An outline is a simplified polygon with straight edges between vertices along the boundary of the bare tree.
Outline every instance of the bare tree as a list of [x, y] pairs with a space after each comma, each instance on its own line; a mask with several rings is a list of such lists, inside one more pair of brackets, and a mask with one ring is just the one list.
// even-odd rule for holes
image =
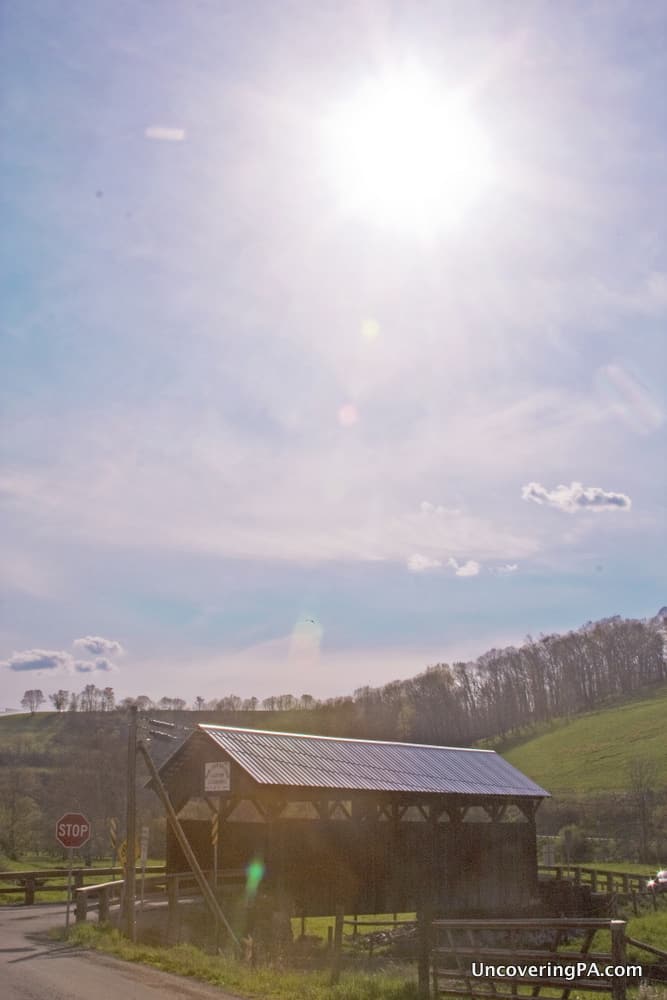
[[101, 694], [101, 707], [103, 711], [112, 711], [115, 707], [115, 695], [112, 687], [105, 687]]
[[79, 696], [79, 711], [97, 711], [101, 708], [102, 698], [102, 692], [92, 683], [86, 685]]
[[635, 758], [628, 764], [628, 777], [629, 795], [635, 809], [639, 832], [640, 860], [644, 862], [649, 862], [649, 847], [655, 798], [655, 788], [657, 776], [657, 767], [655, 762], [642, 758]]
[[58, 712], [62, 712], [67, 706], [69, 698], [69, 691], [60, 688], [58, 691], [49, 695], [49, 699]]
[[25, 691], [24, 695], [21, 701], [22, 706], [30, 711], [32, 716], [46, 700], [41, 689], [31, 689]]

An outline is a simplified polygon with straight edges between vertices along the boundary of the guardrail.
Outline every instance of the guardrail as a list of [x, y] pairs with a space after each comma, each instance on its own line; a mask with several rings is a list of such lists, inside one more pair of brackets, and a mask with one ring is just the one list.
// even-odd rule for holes
[[[68, 868], [63, 868], [48, 869], [13, 872], [0, 872], [0, 895], [23, 893], [25, 906], [35, 904], [35, 893], [67, 893], [67, 884]], [[94, 868], [88, 866], [72, 869], [72, 892], [84, 886], [84, 881], [89, 878], [124, 874], [124, 868], [117, 866]], [[150, 875], [166, 872], [166, 866], [162, 865], [146, 866], [145, 872]], [[142, 868], [136, 868], [137, 877], [141, 876]], [[56, 884], [49, 884], [58, 879], [65, 880]]]
[[[191, 872], [165, 874], [152, 874], [142, 878], [138, 884], [142, 902], [147, 895], [153, 903], [162, 896], [167, 901], [171, 918], [175, 912], [181, 900], [195, 898], [202, 895], [195, 877]], [[108, 921], [111, 906], [115, 901], [119, 901], [124, 891], [124, 879], [99, 884], [79, 887], [74, 890], [76, 923], [87, 922], [91, 902], [97, 903], [99, 923]], [[204, 873], [214, 889], [231, 884], [244, 884], [246, 879], [245, 869], [230, 869], [217, 874], [215, 881], [212, 872]]]

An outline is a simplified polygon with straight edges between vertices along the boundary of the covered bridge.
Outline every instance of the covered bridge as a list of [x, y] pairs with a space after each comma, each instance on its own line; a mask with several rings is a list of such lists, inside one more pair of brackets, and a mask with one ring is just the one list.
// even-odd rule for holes
[[[212, 817], [218, 815], [218, 868], [240, 868], [258, 857], [265, 863], [265, 888], [288, 897], [296, 913], [329, 914], [338, 903], [349, 912], [370, 913], [413, 910], [424, 892], [444, 914], [501, 914], [526, 912], [537, 895], [535, 812], [547, 793], [493, 751], [295, 734], [202, 724], [161, 767], [160, 774], [202, 868], [213, 868]], [[172, 832], [167, 830], [167, 866], [170, 871], [185, 871], [188, 865]]]

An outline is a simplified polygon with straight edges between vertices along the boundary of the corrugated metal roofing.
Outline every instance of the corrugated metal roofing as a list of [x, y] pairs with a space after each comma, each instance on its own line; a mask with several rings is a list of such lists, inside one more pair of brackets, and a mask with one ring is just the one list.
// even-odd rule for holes
[[545, 797], [549, 794], [493, 751], [284, 733], [201, 724], [197, 727], [205, 733], [259, 784], [349, 790], [505, 796]]

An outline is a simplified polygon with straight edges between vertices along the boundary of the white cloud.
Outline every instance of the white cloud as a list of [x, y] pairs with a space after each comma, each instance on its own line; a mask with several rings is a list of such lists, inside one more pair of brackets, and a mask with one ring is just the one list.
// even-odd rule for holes
[[122, 646], [117, 640], [112, 640], [97, 636], [85, 636], [87, 637], [78, 638], [73, 641], [73, 647], [84, 650], [94, 656], [105, 656], [121, 655], [124, 651]]
[[452, 557], [448, 561], [448, 566], [454, 568], [457, 576], [466, 577], [478, 575], [481, 568], [480, 563], [474, 560], [469, 560], [463, 564], [459, 564], [457, 560]]
[[24, 672], [77, 673], [112, 672], [118, 670], [108, 658], [96, 654], [102, 651], [101, 644], [107, 644], [106, 653], [111, 654], [122, 652], [122, 646], [115, 641], [89, 637], [85, 640], [81, 639], [75, 641], [75, 645], [92, 653], [95, 658], [91, 660], [77, 660], [68, 651], [54, 650], [32, 649], [17, 652], [0, 663], [0, 667], [16, 672]]
[[71, 665], [71, 658], [68, 652], [37, 649], [31, 649], [16, 653], [4, 661], [0, 661], [0, 666], [15, 672], [32, 671], [59, 671], [68, 670]]
[[85, 674], [97, 672], [114, 672], [118, 669], [106, 658], [99, 658], [93, 661], [74, 661], [73, 668], [76, 673], [81, 673]]
[[508, 564], [494, 568], [493, 572], [498, 575], [508, 575], [513, 573], [518, 570], [518, 564]]
[[441, 505], [436, 505], [426, 500], [421, 502], [420, 509], [423, 514], [433, 514], [439, 516], [443, 516], [450, 515], [455, 516], [461, 513], [460, 509], [456, 508], [447, 508]]
[[625, 494], [606, 491], [598, 487], [584, 487], [581, 483], [573, 481], [570, 486], [560, 485], [550, 491], [537, 482], [530, 482], [522, 488], [522, 499], [540, 504], [545, 504], [570, 513], [582, 510], [590, 510], [594, 512], [599, 512], [605, 510], [629, 510], [631, 506], [631, 499]]
[[416, 573], [440, 567], [442, 565], [439, 560], [417, 553], [415, 553], [408, 558], [407, 562], [407, 566], [410, 571]]
[[179, 142], [185, 139], [186, 133], [184, 129], [180, 128], [160, 126], [150, 126], [145, 129], [145, 134], [146, 138], [154, 140], [162, 141]]

